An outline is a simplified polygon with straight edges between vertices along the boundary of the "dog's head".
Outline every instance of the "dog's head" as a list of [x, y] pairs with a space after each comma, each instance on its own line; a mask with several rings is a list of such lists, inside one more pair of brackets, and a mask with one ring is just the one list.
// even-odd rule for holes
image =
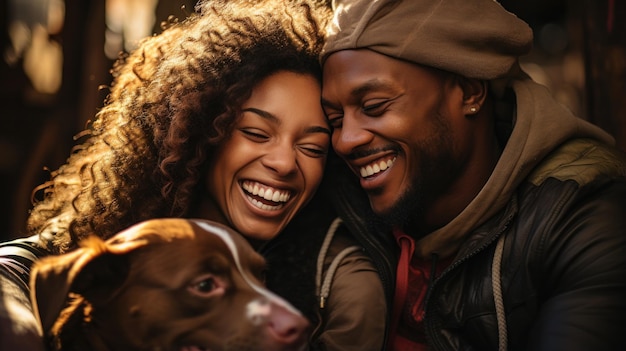
[[68, 254], [45, 258], [35, 264], [31, 274], [31, 297], [45, 336], [55, 348], [63, 349], [71, 344], [89, 344], [92, 349], [184, 351], [257, 350], [299, 350], [305, 348], [308, 323], [301, 314], [285, 301], [262, 287], [260, 277], [264, 268], [264, 260], [241, 236], [225, 226], [210, 221], [177, 219], [156, 219], [140, 223], [118, 234], [105, 242], [96, 238], [89, 239], [78, 249]]

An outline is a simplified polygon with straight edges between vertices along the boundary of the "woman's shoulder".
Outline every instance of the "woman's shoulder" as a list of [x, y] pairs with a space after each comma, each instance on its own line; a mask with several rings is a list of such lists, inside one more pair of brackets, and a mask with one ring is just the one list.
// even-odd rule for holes
[[30, 268], [34, 262], [48, 254], [41, 243], [38, 234], [30, 237], [15, 239], [0, 243], [0, 293], [3, 297], [0, 307], [0, 324], [2, 332], [0, 334], [0, 349], [38, 350], [43, 350], [43, 345], [35, 316], [30, 301], [30, 291], [29, 286]]
[[29, 279], [30, 275], [30, 270], [33, 263], [41, 258], [49, 255], [49, 252], [44, 247], [42, 243], [42, 238], [38, 235], [31, 235], [33, 236], [10, 240], [0, 243], [0, 278], [4, 280], [10, 280], [24, 291], [28, 292]]
[[[340, 220], [336, 220], [331, 227], [319, 255], [316, 279], [317, 284], [318, 305], [321, 321], [314, 334], [315, 343], [324, 345], [324, 350], [380, 350], [384, 339], [385, 323], [387, 314], [385, 297], [383, 287], [372, 261], [352, 237]], [[328, 250], [323, 252], [326, 245]]]
[[[333, 289], [336, 294], [339, 287], [349, 290], [353, 289], [376, 292], [373, 297], [381, 298], [384, 303], [384, 295], [382, 291], [382, 285], [377, 278], [377, 271], [369, 257], [338, 218], [330, 226], [318, 254], [316, 272], [317, 293], [320, 298], [320, 305], [324, 306], [324, 300], [327, 300]], [[379, 288], [382, 296], [377, 296]]]

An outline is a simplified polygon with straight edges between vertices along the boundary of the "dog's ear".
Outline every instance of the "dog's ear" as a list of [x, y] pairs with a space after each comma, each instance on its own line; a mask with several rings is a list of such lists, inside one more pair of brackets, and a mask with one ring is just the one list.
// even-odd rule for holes
[[98, 238], [90, 239], [87, 245], [65, 255], [46, 257], [35, 263], [32, 269], [30, 278], [31, 298], [35, 315], [38, 319], [44, 336], [51, 329], [62, 310], [66, 307], [68, 294], [72, 292], [81, 295], [91, 302], [105, 300], [111, 297], [114, 293], [124, 282], [129, 270], [129, 261], [126, 253], [138, 245], [127, 245], [122, 249], [115, 249], [111, 250]]

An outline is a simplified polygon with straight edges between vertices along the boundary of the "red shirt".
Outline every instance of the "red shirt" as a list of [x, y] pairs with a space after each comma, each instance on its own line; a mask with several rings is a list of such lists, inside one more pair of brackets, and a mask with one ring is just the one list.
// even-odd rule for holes
[[[413, 255], [415, 240], [398, 230], [394, 230], [394, 235], [401, 248], [401, 254], [397, 269], [396, 290], [393, 313], [391, 322], [392, 324], [389, 343], [389, 349], [395, 351], [428, 351], [424, 329], [424, 304], [431, 278], [432, 261], [422, 259]], [[451, 262], [451, 258], [436, 263], [435, 273], [437, 277]]]

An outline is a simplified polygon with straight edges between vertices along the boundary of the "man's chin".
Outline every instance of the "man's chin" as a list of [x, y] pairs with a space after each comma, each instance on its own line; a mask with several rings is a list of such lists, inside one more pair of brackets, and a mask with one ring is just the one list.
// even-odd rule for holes
[[414, 191], [409, 190], [403, 194], [399, 194], [399, 195], [394, 202], [382, 205], [379, 200], [370, 196], [370, 205], [375, 215], [384, 223], [391, 226], [403, 227], [417, 216], [419, 212], [419, 195]]
[[395, 212], [391, 211], [389, 211], [385, 212], [375, 213], [380, 221], [385, 224], [390, 226], [399, 227], [403, 227], [407, 220], [407, 218], [402, 216], [398, 216]]
[[402, 210], [397, 201], [389, 206], [375, 206], [375, 200], [370, 199], [370, 205], [373, 212], [379, 220], [388, 225], [395, 226], [403, 225], [406, 219], [404, 215], [402, 215], [405, 211]]
[[394, 206], [381, 206], [376, 204], [375, 200], [370, 199], [370, 207], [375, 215], [376, 215], [382, 218], [386, 217], [393, 213]]

